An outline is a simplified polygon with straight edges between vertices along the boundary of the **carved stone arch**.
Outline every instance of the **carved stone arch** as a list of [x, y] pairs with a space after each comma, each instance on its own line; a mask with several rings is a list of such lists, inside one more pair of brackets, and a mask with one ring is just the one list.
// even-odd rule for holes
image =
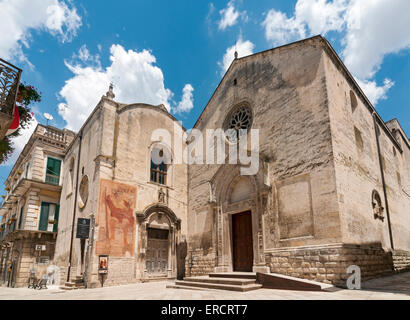
[[[236, 165], [224, 165], [226, 166], [221, 166], [214, 176], [211, 180], [211, 187], [215, 196], [215, 200], [220, 203], [224, 203], [228, 201], [227, 195], [232, 187], [232, 184], [236, 182], [234, 181], [244, 176], [241, 176], [240, 171], [240, 166]], [[258, 181], [257, 176], [247, 176], [248, 177], [256, 193], [259, 190], [258, 185]]]
[[178, 230], [179, 229], [181, 220], [177, 217], [175, 213], [168, 207], [164, 205], [158, 204], [154, 204], [150, 205], [144, 209], [142, 219], [142, 223], [149, 223], [149, 221], [150, 217], [154, 214], [159, 214], [157, 213], [163, 214], [167, 217], [169, 221], [171, 226], [175, 226]]

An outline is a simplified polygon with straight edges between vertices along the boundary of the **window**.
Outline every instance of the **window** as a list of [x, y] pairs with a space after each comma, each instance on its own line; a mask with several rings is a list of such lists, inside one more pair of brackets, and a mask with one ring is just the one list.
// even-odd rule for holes
[[372, 193], [372, 205], [374, 217], [375, 219], [379, 219], [384, 222], [384, 218], [383, 213], [384, 209], [382, 206], [381, 198], [379, 194], [375, 189]]
[[47, 162], [46, 173], [46, 177], [45, 182], [56, 185], [59, 185], [60, 177], [61, 164], [61, 160], [48, 157]]
[[355, 127], [354, 126], [354, 130], [356, 145], [357, 147], [362, 153], [364, 149], [364, 145], [362, 137], [360, 130]]
[[0, 238], [2, 238], [4, 234], [5, 230], [5, 226], [6, 228], [5, 224], [2, 224], [0, 227]]
[[253, 117], [251, 108], [247, 104], [241, 105], [233, 109], [228, 115], [225, 120], [224, 125], [224, 130], [230, 130], [228, 137], [229, 141], [234, 142], [238, 141], [241, 134], [244, 132], [240, 130], [244, 130], [248, 131], [251, 127], [253, 122]]
[[165, 154], [164, 149], [160, 148], [154, 148], [151, 153], [151, 162], [150, 177], [150, 181], [153, 182], [165, 185], [166, 183], [167, 174], [168, 166], [165, 162], [169, 162], [167, 161], [168, 157]]
[[30, 163], [29, 161], [26, 165], [25, 176], [26, 179], [28, 179], [29, 173]]
[[57, 232], [58, 227], [59, 209], [59, 205], [45, 202], [42, 202], [41, 205], [39, 228], [40, 231]]
[[48, 265], [50, 261], [50, 258], [47, 256], [40, 256], [38, 259], [38, 264], [41, 265]]
[[399, 187], [400, 189], [401, 187], [401, 176], [399, 172], [397, 171], [396, 170], [397, 179]]
[[16, 214], [13, 214], [11, 218], [10, 231], [11, 232], [15, 231], [16, 227]]
[[353, 91], [350, 91], [350, 93], [351, 107], [353, 113], [356, 109], [358, 105], [357, 99], [356, 96]]
[[23, 204], [20, 209], [20, 212], [18, 225], [18, 229], [21, 230], [23, 218], [24, 206]]
[[80, 195], [79, 201], [79, 205], [81, 209], [84, 208], [87, 202], [89, 193], [89, 180], [87, 175], [84, 175], [81, 180], [79, 188], [79, 197]]

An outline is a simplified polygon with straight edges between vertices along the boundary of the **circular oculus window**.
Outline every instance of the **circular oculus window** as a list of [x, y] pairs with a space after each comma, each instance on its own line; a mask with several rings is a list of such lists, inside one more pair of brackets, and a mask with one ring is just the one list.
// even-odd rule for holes
[[227, 117], [225, 121], [224, 130], [228, 132], [227, 137], [230, 142], [237, 142], [238, 138], [239, 138], [251, 128], [253, 122], [253, 118], [252, 111], [250, 107], [243, 104], [242, 106], [235, 108]]
[[79, 202], [79, 206], [81, 209], [84, 208], [87, 202], [89, 194], [89, 180], [87, 175], [84, 175], [81, 180], [79, 188], [79, 197], [80, 195]]

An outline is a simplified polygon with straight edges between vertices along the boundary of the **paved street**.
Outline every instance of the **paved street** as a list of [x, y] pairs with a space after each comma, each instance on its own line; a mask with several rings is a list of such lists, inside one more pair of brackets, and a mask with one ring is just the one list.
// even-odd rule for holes
[[19, 289], [5, 288], [0, 288], [0, 299], [5, 300], [98, 300], [124, 299], [139, 300], [214, 300], [324, 300], [328, 299], [343, 300], [347, 299], [362, 300], [380, 299], [393, 300], [410, 300], [410, 272], [392, 276], [370, 281], [363, 284], [363, 290], [338, 290], [334, 292], [312, 292], [290, 291], [263, 289], [244, 293], [214, 290], [195, 290], [167, 289], [165, 286], [171, 282], [159, 282], [143, 283], [113, 287], [67, 291], [61, 290], [57, 287], [39, 291], [37, 290], [23, 288]]

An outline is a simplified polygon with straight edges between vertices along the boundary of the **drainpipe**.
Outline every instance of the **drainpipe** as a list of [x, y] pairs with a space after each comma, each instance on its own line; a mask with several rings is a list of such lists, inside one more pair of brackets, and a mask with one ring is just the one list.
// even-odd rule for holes
[[92, 255], [94, 239], [95, 229], [95, 219], [94, 214], [91, 214], [91, 227], [92, 229], [91, 238], [88, 243], [86, 257], [85, 267], [84, 278], [84, 287], [87, 288], [88, 274], [89, 265], [89, 261], [90, 257], [89, 258], [90, 253], [90, 251]]
[[74, 230], [76, 214], [77, 204], [78, 189], [79, 181], [80, 161], [81, 156], [82, 136], [83, 135], [82, 131], [80, 131], [79, 136], [79, 144], [78, 159], [77, 164], [76, 183], [76, 187], [74, 201], [73, 218], [72, 222], [71, 239], [69, 257], [69, 262], [67, 276], [67, 282], [71, 281], [70, 280], [70, 276], [72, 257], [73, 246], [74, 234]]
[[373, 116], [375, 131], [377, 146], [378, 155], [381, 174], [382, 183], [385, 201], [386, 212], [390, 239], [391, 249], [394, 250], [394, 247], [393, 238], [391, 225], [389, 208], [387, 194], [385, 179], [382, 160], [381, 155], [381, 151], [379, 137], [379, 130], [376, 119], [376, 115], [377, 114], [373, 113]]

